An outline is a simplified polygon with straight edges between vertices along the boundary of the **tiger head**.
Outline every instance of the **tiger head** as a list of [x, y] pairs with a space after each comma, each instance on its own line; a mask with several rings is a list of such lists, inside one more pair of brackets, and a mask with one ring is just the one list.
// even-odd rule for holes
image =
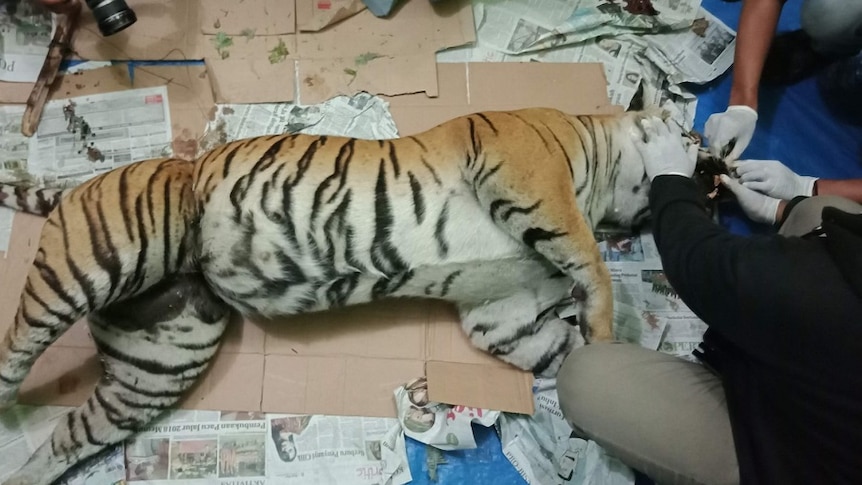
[[700, 138], [680, 129], [678, 123], [671, 118], [669, 112], [655, 108], [650, 108], [640, 111], [632, 111], [620, 118], [619, 135], [615, 140], [616, 145], [612, 150], [617, 156], [616, 173], [610, 195], [612, 199], [602, 220], [619, 226], [630, 227], [639, 226], [649, 218], [649, 191], [650, 183], [640, 154], [634, 145], [632, 137], [625, 134], [641, 132], [640, 121], [646, 118], [659, 117], [670, 129], [671, 136], [678, 136], [680, 143], [686, 151], [698, 149], [700, 145]]

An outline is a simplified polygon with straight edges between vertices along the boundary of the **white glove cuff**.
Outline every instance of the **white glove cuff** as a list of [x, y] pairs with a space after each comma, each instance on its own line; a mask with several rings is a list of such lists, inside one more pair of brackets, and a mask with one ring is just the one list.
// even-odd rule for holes
[[771, 225], [775, 224], [778, 208], [780, 203], [779, 199], [772, 198], [768, 198], [765, 207], [765, 212], [764, 216], [766, 220], [762, 221]]
[[818, 178], [816, 177], [804, 176], [800, 176], [799, 185], [802, 191], [802, 195], [809, 196], [813, 196], [814, 185]]

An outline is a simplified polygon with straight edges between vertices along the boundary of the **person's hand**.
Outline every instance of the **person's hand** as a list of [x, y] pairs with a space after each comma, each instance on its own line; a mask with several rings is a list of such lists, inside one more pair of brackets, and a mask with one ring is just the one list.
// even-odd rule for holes
[[712, 114], [706, 122], [704, 135], [709, 143], [709, 152], [715, 157], [728, 162], [732, 162], [738, 159], [749, 144], [753, 136], [758, 116], [757, 112], [749, 106], [741, 105], [732, 105], [725, 112]]
[[751, 220], [763, 223], [774, 224], [776, 220], [780, 202], [780, 200], [775, 198], [770, 197], [745, 187], [725, 174], [720, 176], [721, 183], [733, 193], [744, 212]]
[[686, 150], [681, 129], [672, 121], [664, 122], [656, 117], [642, 119], [640, 123], [642, 133], [633, 133], [634, 144], [642, 158], [647, 175], [651, 181], [659, 175], [673, 174], [691, 177], [694, 171], [696, 162], [698, 145], [693, 143]]
[[735, 170], [739, 177], [740, 183], [745, 187], [779, 199], [790, 200], [799, 195], [812, 196], [816, 177], [798, 175], [777, 160], [741, 160], [736, 163]]

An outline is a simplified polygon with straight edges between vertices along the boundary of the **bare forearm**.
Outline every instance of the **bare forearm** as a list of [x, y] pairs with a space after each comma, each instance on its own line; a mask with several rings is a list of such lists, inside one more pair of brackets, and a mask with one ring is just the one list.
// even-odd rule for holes
[[783, 0], [744, 0], [738, 28], [733, 77], [729, 105], [746, 105], [757, 110], [758, 87], [765, 60], [774, 35], [783, 4]]
[[835, 179], [819, 179], [815, 182], [814, 189], [814, 194], [819, 195], [831, 195], [840, 196], [857, 202], [862, 203], [862, 179], [845, 179], [841, 180]]

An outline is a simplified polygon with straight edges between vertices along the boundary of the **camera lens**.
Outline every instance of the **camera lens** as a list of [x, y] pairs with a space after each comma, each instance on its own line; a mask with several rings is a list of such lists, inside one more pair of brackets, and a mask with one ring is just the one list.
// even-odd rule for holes
[[134, 11], [129, 8], [124, 0], [86, 0], [87, 5], [91, 9], [103, 36], [109, 36], [117, 33], [121, 31], [135, 23], [137, 19]]

